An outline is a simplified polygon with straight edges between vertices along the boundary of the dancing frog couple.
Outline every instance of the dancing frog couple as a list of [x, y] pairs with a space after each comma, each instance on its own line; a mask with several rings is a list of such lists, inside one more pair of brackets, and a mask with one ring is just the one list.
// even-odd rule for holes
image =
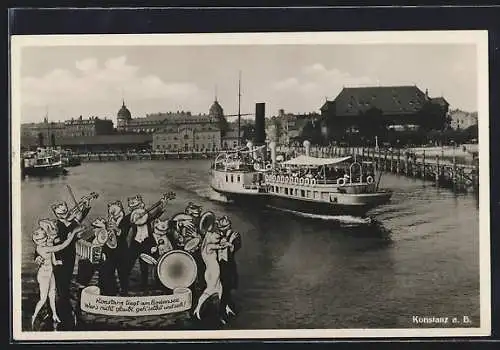
[[225, 324], [229, 315], [235, 315], [234, 306], [231, 296], [231, 290], [237, 288], [237, 277], [236, 264], [234, 258], [235, 252], [241, 248], [241, 239], [239, 234], [231, 229], [231, 223], [227, 215], [216, 220], [215, 226], [208, 229], [205, 234], [201, 247], [201, 254], [205, 267], [205, 276], [206, 287], [199, 299], [194, 311], [194, 315], [201, 320], [200, 312], [203, 305], [212, 295], [217, 295], [220, 303], [220, 318], [222, 323]]
[[61, 260], [56, 259], [55, 253], [59, 252], [67, 247], [71, 244], [81, 231], [78, 228], [69, 232], [65, 240], [60, 244], [54, 246], [54, 242], [58, 235], [57, 225], [55, 220], [47, 219], [39, 220], [39, 227], [33, 232], [32, 239], [36, 246], [36, 251], [41, 260], [37, 274], [37, 281], [39, 285], [40, 298], [36, 305], [34, 313], [31, 321], [33, 327], [36, 317], [48, 298], [54, 324], [60, 323], [61, 321], [57, 313], [56, 304], [56, 284], [53, 267], [63, 265]]

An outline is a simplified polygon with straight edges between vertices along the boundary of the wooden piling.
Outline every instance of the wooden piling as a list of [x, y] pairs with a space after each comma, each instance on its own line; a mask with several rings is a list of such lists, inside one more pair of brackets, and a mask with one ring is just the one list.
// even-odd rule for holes
[[400, 172], [400, 149], [398, 149], [397, 157], [396, 166], [396, 173], [399, 174]]
[[438, 182], [439, 182], [440, 176], [440, 172], [441, 174], [440, 170], [439, 157], [440, 156], [436, 155], [436, 160], [435, 177], [435, 181]]
[[381, 168], [385, 171], [387, 171], [387, 150], [388, 149], [384, 148], [384, 159], [383, 168]]

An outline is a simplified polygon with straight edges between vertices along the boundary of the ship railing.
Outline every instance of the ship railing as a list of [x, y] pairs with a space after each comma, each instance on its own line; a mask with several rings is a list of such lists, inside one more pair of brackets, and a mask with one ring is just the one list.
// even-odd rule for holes
[[301, 177], [285, 175], [265, 175], [265, 182], [274, 184], [278, 183], [293, 185], [306, 186], [304, 187], [313, 186], [348, 186], [369, 185], [374, 183], [374, 177], [370, 175], [366, 176], [357, 176], [351, 177], [347, 175], [347, 174], [341, 177], [324, 179], [311, 177]]
[[349, 170], [349, 182], [352, 183], [353, 183], [354, 176], [353, 175], [353, 169], [354, 171], [357, 166], [359, 169], [359, 182], [361, 182], [363, 177], [363, 170], [362, 165], [358, 162], [354, 162], [350, 165]]
[[243, 188], [245, 189], [254, 190], [259, 190], [260, 186], [253, 184], [251, 185], [243, 184]]

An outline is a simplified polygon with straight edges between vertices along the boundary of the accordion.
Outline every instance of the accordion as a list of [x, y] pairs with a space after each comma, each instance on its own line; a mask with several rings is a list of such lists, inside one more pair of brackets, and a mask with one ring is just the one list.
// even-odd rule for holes
[[84, 260], [89, 260], [93, 264], [97, 264], [101, 262], [102, 252], [102, 246], [96, 245], [88, 241], [83, 239], [79, 239], [76, 243], [76, 252], [79, 257]]

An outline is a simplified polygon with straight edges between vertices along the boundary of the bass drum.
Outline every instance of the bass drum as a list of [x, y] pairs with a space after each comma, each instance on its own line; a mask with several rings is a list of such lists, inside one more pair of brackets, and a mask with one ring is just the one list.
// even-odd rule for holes
[[156, 266], [158, 279], [166, 287], [170, 289], [183, 288], [188, 288], [195, 282], [197, 275], [197, 266], [193, 257], [185, 251], [181, 250], [173, 250], [161, 256]]

